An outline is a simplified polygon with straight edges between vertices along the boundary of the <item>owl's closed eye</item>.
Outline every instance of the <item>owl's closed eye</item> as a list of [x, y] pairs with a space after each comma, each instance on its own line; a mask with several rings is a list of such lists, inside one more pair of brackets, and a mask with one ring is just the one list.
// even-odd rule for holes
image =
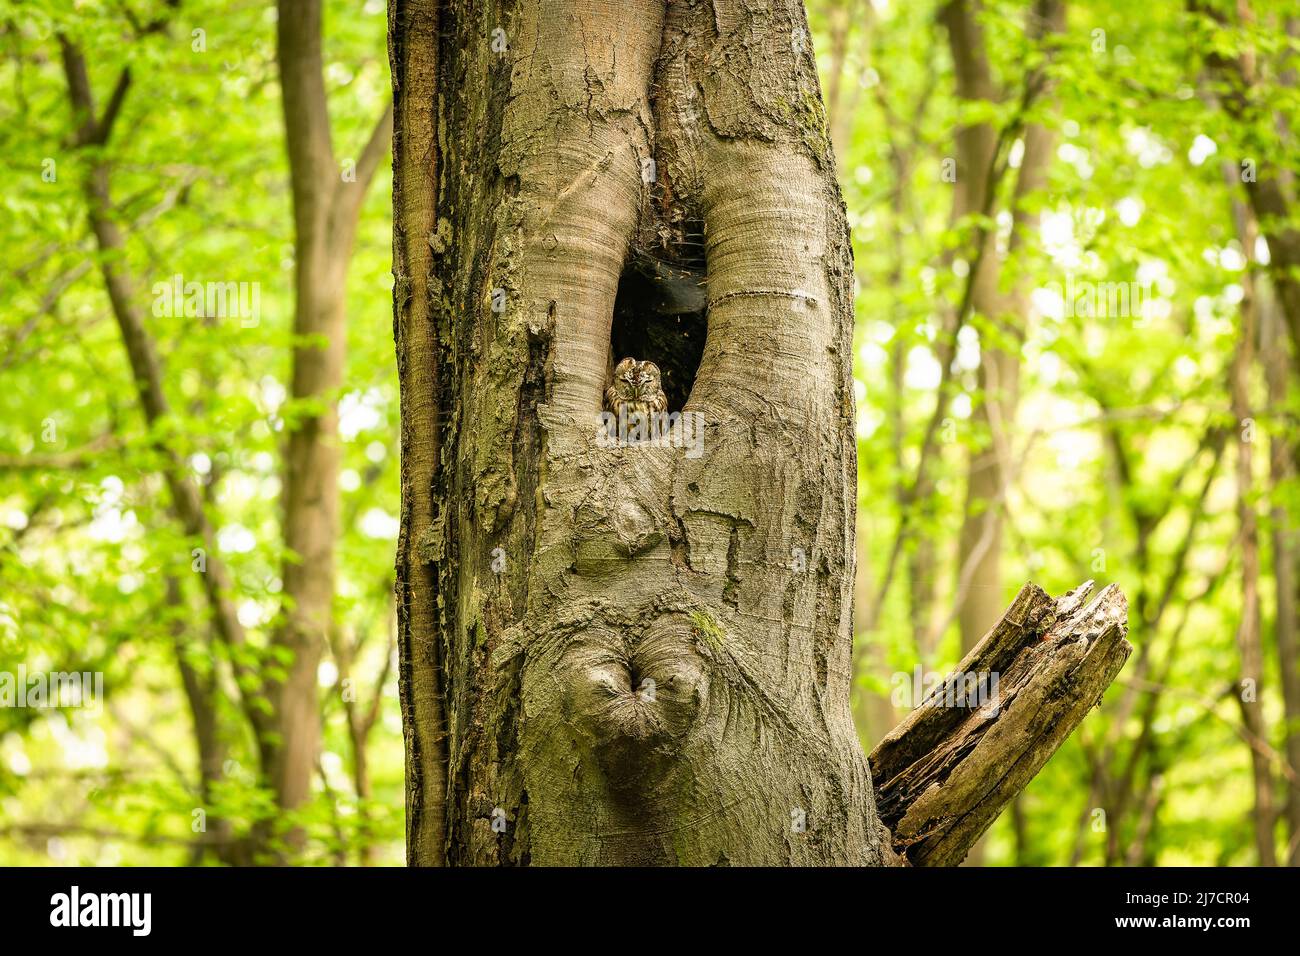
[[637, 393], [637, 361], [631, 358], [624, 358], [614, 368], [611, 384], [607, 388], [605, 392], [605, 405], [607, 410], [617, 414], [621, 406], [635, 401]]

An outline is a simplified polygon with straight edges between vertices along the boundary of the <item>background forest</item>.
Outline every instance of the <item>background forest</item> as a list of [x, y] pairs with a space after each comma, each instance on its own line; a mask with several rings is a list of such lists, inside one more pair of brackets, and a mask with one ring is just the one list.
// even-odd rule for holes
[[[973, 642], [1029, 579], [1056, 595], [1086, 579], [1119, 584], [1129, 599], [1132, 656], [1103, 702], [988, 833], [971, 862], [1031, 865], [1288, 864], [1300, 855], [1300, 664], [1297, 660], [1296, 378], [1300, 371], [1300, 238], [1293, 176], [1300, 171], [1300, 10], [1293, 0], [1222, 2], [808, 0], [813, 43], [856, 254], [859, 493], [855, 719], [868, 749]], [[92, 706], [0, 707], [0, 864], [402, 863], [404, 789], [394, 653], [393, 556], [398, 530], [398, 399], [392, 333], [389, 74], [384, 3], [325, 3], [320, 57], [295, 0], [78, 0], [52, 5], [0, 0], [0, 240], [0, 672], [103, 672], [103, 695]], [[321, 739], [302, 794], [280, 781], [274, 740], [288, 707], [261, 683], [305, 665]], [[337, 407], [337, 488], [311, 486], [316, 465], [301, 450]], [[313, 605], [327, 608], [327, 647], [295, 656], [294, 630]], [[336, 534], [314, 541], [301, 522], [322, 496], [337, 495]], [[339, 324], [311, 319], [324, 300], [347, 303]]]

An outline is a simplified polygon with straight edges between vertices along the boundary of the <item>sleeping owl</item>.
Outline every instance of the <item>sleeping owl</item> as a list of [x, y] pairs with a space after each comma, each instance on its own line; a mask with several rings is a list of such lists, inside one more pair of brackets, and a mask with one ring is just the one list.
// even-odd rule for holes
[[621, 417], [629, 418], [637, 412], [648, 417], [667, 411], [667, 399], [662, 389], [660, 369], [653, 362], [636, 360], [629, 357], [621, 360], [614, 368], [611, 383], [605, 392], [605, 409]]

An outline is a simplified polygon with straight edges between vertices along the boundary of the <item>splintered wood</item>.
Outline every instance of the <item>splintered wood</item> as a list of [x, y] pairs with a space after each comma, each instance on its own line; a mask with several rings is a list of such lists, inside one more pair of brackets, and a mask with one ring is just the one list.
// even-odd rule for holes
[[1001, 618], [947, 679], [878, 744], [869, 757], [879, 815], [892, 833], [892, 847], [902, 865], [946, 866], [959, 864], [975, 841], [1054, 753], [1100, 698], [1128, 657], [1126, 598], [1114, 584], [1107, 587], [1090, 603], [1085, 602], [1093, 587], [1091, 580], [1054, 601], [1037, 585], [1026, 584]]

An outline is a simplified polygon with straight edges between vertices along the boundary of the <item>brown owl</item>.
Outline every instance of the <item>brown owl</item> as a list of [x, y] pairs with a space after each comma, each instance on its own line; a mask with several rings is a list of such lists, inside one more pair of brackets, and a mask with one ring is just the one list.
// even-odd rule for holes
[[620, 361], [614, 368], [612, 382], [605, 392], [606, 409], [621, 417], [625, 408], [628, 419], [637, 412], [650, 416], [667, 410], [667, 399], [662, 389], [660, 369], [654, 363], [647, 361], [639, 362], [629, 357]]

